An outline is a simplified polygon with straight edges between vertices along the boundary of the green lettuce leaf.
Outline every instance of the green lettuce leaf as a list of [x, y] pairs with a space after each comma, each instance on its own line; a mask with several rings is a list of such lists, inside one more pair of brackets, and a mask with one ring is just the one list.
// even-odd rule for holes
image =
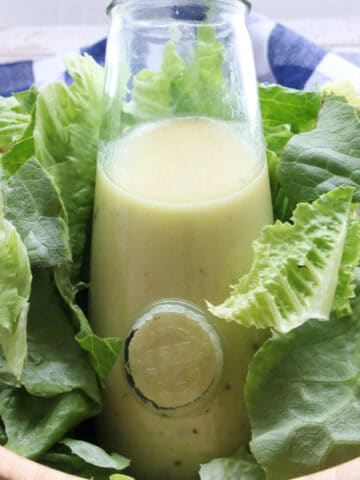
[[355, 290], [354, 280], [356, 275], [355, 268], [359, 265], [360, 257], [360, 246], [359, 239], [360, 235], [359, 226], [359, 221], [358, 220], [349, 224], [346, 235], [339, 273], [338, 281], [336, 289], [334, 303], [333, 307], [338, 317], [341, 317], [352, 314], [352, 309], [349, 300], [355, 296], [354, 290]]
[[72, 313], [73, 323], [78, 333], [77, 339], [82, 348], [88, 352], [93, 366], [103, 384], [121, 349], [121, 342], [117, 339], [101, 339], [94, 334], [84, 313], [76, 303], [76, 295], [83, 286], [79, 276], [87, 278], [86, 266], [90, 240], [91, 215], [93, 200], [99, 124], [103, 83], [103, 69], [89, 57], [72, 56], [68, 59], [67, 67], [75, 82], [69, 87], [61, 83], [51, 84], [39, 92], [35, 88], [17, 95], [16, 105], [29, 115], [27, 126], [10, 150], [2, 156], [1, 161], [6, 173], [12, 177], [2, 179], [6, 202], [6, 217], [14, 222], [27, 248], [32, 266], [63, 266], [55, 271], [57, 285]]
[[99, 408], [101, 404], [96, 377], [89, 363], [88, 356], [78, 347], [69, 319], [70, 314], [56, 288], [51, 271], [43, 269], [35, 272], [30, 300], [28, 344], [28, 359], [25, 364], [21, 382], [29, 393], [36, 395], [46, 395], [50, 396], [75, 390], [80, 390], [92, 400]]
[[130, 465], [130, 461], [116, 453], [109, 455], [104, 450], [97, 446], [81, 440], [66, 439], [61, 441], [59, 445], [53, 450], [48, 453], [41, 459], [41, 463], [53, 468], [63, 471], [67, 473], [75, 474], [84, 478], [91, 478], [95, 480], [108, 480], [110, 475], [114, 474], [123, 470]]
[[121, 352], [123, 345], [121, 340], [117, 338], [100, 338], [92, 332], [87, 332], [87, 326], [85, 323], [86, 319], [81, 310], [78, 313], [80, 317], [83, 317], [83, 327], [76, 336], [76, 339], [82, 349], [89, 353], [90, 362], [97, 374], [102, 385], [105, 386], [110, 372]]
[[265, 480], [265, 474], [263, 470], [256, 462], [253, 456], [248, 453], [244, 448], [240, 448], [232, 457], [215, 459], [207, 464], [201, 465], [200, 474], [200, 480]]
[[358, 109], [346, 103], [335, 98], [330, 97], [325, 100], [320, 113], [316, 128], [311, 131], [294, 136], [287, 145], [280, 160], [279, 171], [279, 177], [281, 185], [290, 200], [295, 203], [314, 200], [322, 194], [342, 185], [348, 185], [355, 188], [353, 201], [360, 202], [360, 179], [359, 172], [360, 150], [360, 119]]
[[223, 72], [224, 56], [224, 45], [216, 40], [216, 30], [210, 26], [202, 25], [197, 32], [198, 38], [192, 55], [186, 63], [178, 54], [174, 43], [169, 42], [164, 49], [162, 66], [160, 72], [154, 72], [147, 70], [140, 71], [134, 78], [134, 85], [130, 110], [137, 122], [172, 115], [200, 115], [231, 120], [234, 116], [234, 100], [229, 92], [228, 84]]
[[[58, 442], [75, 426], [84, 420], [97, 414], [101, 409], [101, 401], [96, 376], [85, 353], [76, 342], [69, 320], [69, 314], [52, 278], [51, 270], [41, 269], [34, 274], [30, 303], [28, 326], [28, 353], [20, 383], [22, 388], [5, 388], [0, 397], [0, 417], [3, 421], [8, 439], [7, 447], [29, 458], [37, 458]], [[2, 360], [0, 356], [0, 373], [5, 370], [1, 366]], [[4, 377], [3, 382], [13, 384]]]
[[29, 260], [27, 254], [26, 248], [22, 242], [20, 237], [15, 228], [11, 223], [4, 219], [2, 199], [0, 194], [0, 344], [8, 366], [10, 371], [16, 378], [20, 378], [27, 352], [26, 335], [27, 318], [29, 306], [29, 299], [32, 279]]
[[14, 97], [7, 97], [9, 98], [0, 97], [0, 153], [2, 149], [6, 149], [10, 146], [19, 138], [20, 138], [30, 121], [30, 116], [22, 107], [18, 100]]
[[25, 138], [21, 137], [1, 158], [2, 165], [7, 174], [11, 175], [17, 172], [19, 168], [23, 166], [34, 154], [34, 142], [32, 136], [26, 136]]
[[277, 85], [269, 85], [271, 86], [260, 85], [259, 90], [259, 94], [262, 116], [265, 129], [271, 127], [279, 127], [284, 135], [284, 126], [288, 124], [290, 131], [294, 134], [311, 130], [316, 126], [317, 119], [323, 98], [323, 93], [319, 91], [303, 91], [287, 88]]
[[136, 480], [132, 477], [130, 477], [126, 475], [118, 474], [113, 474], [115, 475], [111, 475], [110, 480]]
[[92, 401], [80, 391], [76, 390], [52, 397], [46, 397], [30, 395], [23, 389], [9, 387], [0, 392], [0, 416], [5, 426], [6, 438], [5, 447], [22, 456], [36, 460], [46, 453], [51, 447], [59, 441], [73, 428], [83, 421], [99, 412], [99, 407], [94, 405]]
[[359, 261], [360, 255], [360, 223], [354, 216], [354, 209], [351, 204], [353, 189], [346, 187], [341, 187], [336, 190], [324, 195], [312, 204], [299, 204], [294, 213], [293, 224], [278, 222], [274, 225], [265, 227], [259, 239], [254, 244], [255, 257], [249, 274], [245, 275], [232, 290], [231, 296], [221, 305], [216, 307], [209, 305], [210, 312], [216, 316], [231, 321], [235, 321], [246, 327], [271, 328], [279, 332], [286, 332], [302, 324], [312, 317], [321, 320], [328, 320], [337, 293], [335, 308], [349, 310], [348, 298], [354, 296], [354, 286], [349, 285], [354, 278], [353, 271]]
[[249, 370], [245, 392], [252, 430], [251, 450], [260, 464], [265, 470], [267, 480], [283, 480], [319, 471], [360, 456], [360, 433], [358, 427], [360, 420], [360, 404], [358, 400], [360, 388], [360, 299], [359, 295], [353, 304], [353, 315], [339, 320], [334, 314], [328, 323], [313, 320], [285, 335], [278, 335], [267, 341], [255, 356]]
[[30, 261], [33, 266], [59, 266], [71, 261], [68, 230], [63, 210], [63, 206], [57, 191], [48, 175], [38, 162], [32, 157], [11, 176], [3, 186], [4, 208], [6, 218], [13, 223], [27, 248]]
[[267, 160], [269, 175], [272, 199], [272, 204], [274, 216], [274, 220], [288, 221], [291, 217], [294, 207], [290, 202], [279, 182], [279, 159], [277, 155], [274, 151], [267, 150]]
[[100, 116], [104, 74], [102, 69], [90, 56], [72, 56], [67, 59], [66, 64], [67, 70], [74, 80], [70, 88], [61, 83], [51, 83], [41, 91], [37, 99], [36, 112], [36, 124], [34, 132], [35, 152], [35, 157], [52, 177], [60, 192], [68, 217], [73, 262], [71, 276], [75, 283], [78, 281], [83, 258], [88, 224], [91, 216], [93, 200], [98, 141], [99, 121]]
[[73, 322], [78, 333], [77, 338], [81, 347], [89, 353], [92, 364], [99, 376], [100, 380], [104, 382], [121, 349], [121, 342], [117, 339], [101, 339], [94, 334], [85, 315], [76, 303], [76, 295], [83, 285], [80, 281], [81, 270], [84, 262], [84, 257], [88, 252], [93, 201], [99, 130], [99, 124], [104, 76], [103, 69], [88, 56], [72, 56], [66, 61], [67, 68], [74, 81], [70, 88], [61, 83], [50, 84], [41, 91], [38, 97], [36, 107], [36, 123], [34, 133], [35, 155], [37, 159], [49, 174], [58, 188], [67, 214], [73, 263], [56, 270], [55, 276], [57, 285], [73, 314]]
[[130, 461], [124, 457], [116, 453], [109, 455], [104, 450], [97, 446], [84, 441], [71, 439], [65, 439], [60, 442], [61, 444], [66, 446], [72, 453], [90, 464], [103, 468], [107, 468], [115, 470], [122, 470], [129, 466]]
[[5, 152], [1, 158], [2, 165], [8, 174], [10, 175], [16, 172], [34, 153], [34, 142], [32, 137], [35, 123], [36, 100], [39, 92], [36, 87], [32, 87], [31, 89], [26, 91], [17, 93], [12, 97], [12, 101], [16, 103], [17, 107], [15, 108], [20, 111], [23, 118], [23, 124], [15, 136], [14, 135], [5, 149]]
[[284, 151], [284, 149], [294, 134], [310, 130], [315, 127], [319, 112], [323, 95], [321, 92], [305, 92], [278, 86], [269, 86], [259, 85], [259, 95], [262, 114], [264, 133], [268, 151], [269, 168], [271, 179], [271, 186], [274, 216], [278, 220], [285, 221], [289, 220], [297, 202], [292, 201], [288, 198], [287, 194], [280, 183], [279, 174], [279, 163], [278, 159]]
[[193, 58], [189, 61], [184, 70], [181, 74], [177, 76], [172, 86], [172, 102], [175, 107], [175, 113], [182, 114], [199, 115], [230, 120], [236, 117], [234, 98], [232, 98], [229, 86], [223, 70], [224, 60], [224, 45], [216, 40], [216, 31], [212, 26], [203, 25], [197, 32], [198, 37]]
[[99, 378], [100, 382], [104, 385], [111, 370], [122, 349], [122, 343], [120, 339], [116, 338], [101, 338], [94, 334], [88, 320], [83, 311], [75, 301], [76, 296], [82, 285], [80, 284], [73, 286], [70, 281], [70, 267], [66, 266], [55, 270], [55, 278], [58, 288], [69, 307], [72, 313], [73, 323], [75, 323], [77, 334], [75, 338], [83, 350], [88, 352], [90, 361]]
[[270, 123], [263, 121], [264, 134], [266, 143], [269, 150], [273, 152], [278, 156], [280, 156], [284, 149], [286, 145], [293, 136], [294, 134], [291, 132], [290, 125], [280, 125], [272, 126], [271, 121]]
[[[29, 89], [24, 91], [14, 93], [13, 96], [16, 99], [20, 106], [23, 112], [28, 114], [32, 116], [36, 102], [38, 94], [39, 94], [39, 90], [37, 87], [33, 86]], [[28, 123], [27, 128], [31, 127]]]
[[329, 82], [322, 86], [322, 90], [325, 94], [330, 95], [334, 95], [344, 97], [349, 104], [356, 107], [360, 110], [360, 97], [357, 92], [355, 85], [348, 81], [340, 80], [342, 81], [337, 81]]
[[8, 178], [8, 176], [2, 166], [0, 162], [0, 189], [1, 187], [4, 183], [5, 183]]
[[133, 106], [133, 113], [137, 119], [146, 120], [169, 115], [172, 109], [175, 110], [175, 105], [170, 106], [173, 102], [171, 93], [173, 83], [179, 75], [182, 75], [185, 68], [185, 64], [179, 55], [177, 54], [175, 45], [170, 41], [164, 48], [162, 67], [160, 73], [147, 70], [140, 71], [134, 78], [134, 83], [132, 96]]

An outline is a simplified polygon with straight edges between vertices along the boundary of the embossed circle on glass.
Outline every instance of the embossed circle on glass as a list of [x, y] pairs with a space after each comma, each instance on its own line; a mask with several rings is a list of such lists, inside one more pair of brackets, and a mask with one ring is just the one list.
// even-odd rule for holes
[[185, 407], [194, 407], [208, 398], [215, 390], [222, 372], [223, 356], [221, 344], [218, 336], [201, 310], [191, 303], [180, 300], [171, 299], [154, 303], [144, 312], [140, 319], [136, 322], [125, 343], [125, 370], [128, 382], [140, 399], [161, 413], [171, 413], [180, 414]]

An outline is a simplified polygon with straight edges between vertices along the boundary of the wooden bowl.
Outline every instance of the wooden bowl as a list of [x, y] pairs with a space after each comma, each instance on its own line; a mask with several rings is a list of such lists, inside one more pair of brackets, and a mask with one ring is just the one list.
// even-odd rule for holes
[[[0, 446], [0, 480], [81, 480], [80, 477], [73, 476], [56, 471], [40, 465], [36, 463], [23, 458]], [[360, 480], [360, 458], [334, 468], [308, 476], [295, 479], [293, 480]]]

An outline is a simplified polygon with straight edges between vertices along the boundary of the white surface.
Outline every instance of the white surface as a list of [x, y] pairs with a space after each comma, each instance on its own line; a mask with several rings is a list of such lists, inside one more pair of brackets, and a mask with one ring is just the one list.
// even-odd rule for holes
[[[63, 55], [78, 49], [83, 46], [90, 45], [105, 36], [109, 27], [104, 23], [96, 25], [50, 26], [31, 27], [33, 26], [0, 29], [0, 63], [26, 59], [39, 59], [46, 58], [52, 55]], [[343, 18], [295, 19], [279, 19], [296, 31], [303, 34], [318, 44], [329, 49], [344, 51], [359, 51], [360, 45], [360, 16], [349, 18]]]
[[253, 7], [255, 11], [271, 17], [275, 19], [282, 18], [292, 18], [305, 17], [309, 18], [322, 17], [327, 17], [329, 18], [334, 16], [349, 17], [356, 15], [360, 15], [360, 0], [252, 0]]
[[[12, 27], [22, 25], [34, 26], [56, 24], [65, 24], [69, 25], [80, 24], [98, 24], [106, 21], [105, 9], [110, 0], [0, 0], [0, 28]], [[253, 7], [256, 12], [268, 15], [275, 19], [282, 18], [345, 16], [349, 17], [360, 14], [360, 0], [253, 0]]]
[[[329, 54], [327, 54], [317, 67], [316, 71], [310, 78], [306, 84], [304, 89], [315, 90], [319, 85], [323, 85], [325, 80], [326, 82], [330, 77], [332, 81], [344, 81], [349, 80], [354, 85], [360, 95], [360, 73], [359, 69], [343, 59], [336, 56], [332, 53]], [[336, 70], [334, 69], [334, 65], [336, 65]]]
[[106, 15], [105, 10], [111, 0], [0, 0], [0, 28], [14, 27], [22, 25], [31, 26], [52, 25], [64, 25], [97, 24], [106, 22]]
[[101, 24], [97, 25], [53, 26], [30, 27], [30, 26], [0, 29], [0, 63], [29, 59], [39, 59], [46, 58], [53, 55], [59, 55], [63, 56], [74, 51], [78, 50], [82, 47], [93, 44], [100, 39], [105, 37], [108, 29], [106, 24]]

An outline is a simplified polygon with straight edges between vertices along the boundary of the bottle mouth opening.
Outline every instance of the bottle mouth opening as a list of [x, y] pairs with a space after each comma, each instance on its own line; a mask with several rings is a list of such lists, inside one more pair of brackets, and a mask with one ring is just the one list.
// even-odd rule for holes
[[[107, 9], [107, 13], [110, 14], [115, 6], [119, 5], [119, 4], [128, 2], [130, 0], [112, 0], [110, 4], [108, 5]], [[236, 0], [234, 1], [242, 3], [247, 7], [248, 11], [250, 11], [252, 7], [251, 2], [250, 0]]]

